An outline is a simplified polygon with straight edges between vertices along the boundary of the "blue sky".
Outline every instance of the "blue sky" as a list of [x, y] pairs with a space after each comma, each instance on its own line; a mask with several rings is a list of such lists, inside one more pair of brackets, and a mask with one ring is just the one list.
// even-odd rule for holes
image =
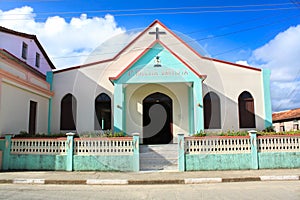
[[[0, 25], [20, 31], [36, 34], [58, 68], [79, 64], [81, 62], [76, 58], [80, 53], [87, 54], [94, 48], [95, 43], [99, 44], [113, 35], [136, 28], [145, 28], [157, 18], [172, 30], [178, 31], [198, 41], [208, 54], [212, 57], [228, 61], [241, 63], [263, 68], [270, 68], [272, 72], [271, 81], [273, 105], [273, 110], [277, 111], [300, 107], [300, 96], [299, 92], [300, 82], [300, 62], [297, 55], [300, 55], [300, 48], [297, 47], [300, 41], [300, 3], [295, 0], [290, 1], [286, 0], [263, 1], [259, 0], [243, 1], [205, 0], [145, 1], [137, 0], [129, 1], [113, 0], [107, 1], [96, 0], [0, 0]], [[82, 31], [75, 33], [74, 28], [79, 24], [85, 27], [86, 32]], [[82, 36], [92, 32], [97, 33], [97, 37], [90, 36], [85, 38]], [[65, 41], [53, 42], [55, 37], [60, 39]], [[64, 40], [64, 35], [69, 36]], [[56, 51], [59, 46], [61, 51]], [[74, 46], [75, 40], [78, 45]], [[78, 39], [79, 35], [83, 39]]]

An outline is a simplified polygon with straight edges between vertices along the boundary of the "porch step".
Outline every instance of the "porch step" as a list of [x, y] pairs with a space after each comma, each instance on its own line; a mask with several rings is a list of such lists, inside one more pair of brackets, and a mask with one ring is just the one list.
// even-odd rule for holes
[[178, 169], [178, 144], [161, 144], [157, 145], [140, 145], [140, 171], [159, 170], [166, 170], [177, 171]]

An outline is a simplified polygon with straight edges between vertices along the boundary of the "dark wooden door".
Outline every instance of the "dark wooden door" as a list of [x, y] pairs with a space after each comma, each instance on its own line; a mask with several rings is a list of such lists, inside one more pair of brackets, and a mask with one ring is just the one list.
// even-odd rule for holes
[[36, 132], [36, 118], [37, 106], [37, 102], [31, 101], [30, 102], [29, 117], [29, 124], [28, 133], [31, 134], [35, 134]]

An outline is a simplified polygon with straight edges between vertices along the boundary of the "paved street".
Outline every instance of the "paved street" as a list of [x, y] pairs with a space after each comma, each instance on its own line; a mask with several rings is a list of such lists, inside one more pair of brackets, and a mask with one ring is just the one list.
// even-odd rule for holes
[[33, 185], [11, 184], [1, 184], [0, 191], [0, 199], [12, 200], [29, 199], [123, 199], [121, 200], [130, 199], [195, 199], [226, 199], [237, 200], [244, 199], [254, 200], [261, 199], [277, 199], [300, 200], [300, 181], [274, 181], [272, 182], [255, 182], [233, 183], [200, 184], [194, 185], [143, 185], [103, 186], [73, 185]]

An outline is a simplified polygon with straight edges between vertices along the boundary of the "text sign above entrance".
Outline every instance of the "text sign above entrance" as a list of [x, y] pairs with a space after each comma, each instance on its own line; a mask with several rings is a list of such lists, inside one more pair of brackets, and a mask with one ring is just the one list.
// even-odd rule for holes
[[150, 77], [167, 76], [187, 76], [189, 75], [189, 71], [184, 69], [177, 70], [169, 69], [155, 70], [139, 68], [135, 68], [137, 69], [132, 69], [127, 71], [126, 74], [129, 78], [134, 77]]

